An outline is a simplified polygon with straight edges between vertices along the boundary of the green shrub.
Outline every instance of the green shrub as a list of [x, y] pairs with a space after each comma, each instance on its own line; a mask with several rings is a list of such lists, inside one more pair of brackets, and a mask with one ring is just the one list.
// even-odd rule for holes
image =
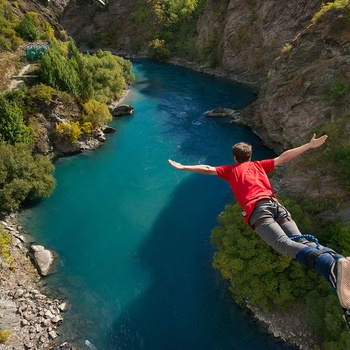
[[8, 1], [0, 1], [0, 52], [8, 50], [14, 51], [22, 44], [23, 40], [19, 37], [14, 29], [18, 22], [14, 16], [12, 8]]
[[105, 124], [109, 121], [112, 120], [112, 116], [109, 110], [107, 105], [94, 100], [89, 101], [83, 105], [83, 113], [82, 117], [84, 122], [90, 122], [92, 126], [94, 129], [101, 125]]
[[[219, 269], [224, 279], [229, 280], [229, 288], [235, 300], [240, 303], [246, 298], [266, 311], [277, 308], [287, 312], [290, 305], [297, 304], [299, 308], [304, 310], [308, 324], [320, 338], [323, 342], [321, 346], [321, 350], [340, 350], [350, 348], [350, 340], [346, 326], [342, 317], [341, 308], [337, 297], [325, 280], [313, 270], [304, 267], [294, 260], [283, 257], [271, 248], [254, 233], [250, 227], [245, 224], [240, 215], [241, 209], [237, 203], [226, 206], [224, 213], [220, 213], [219, 220], [220, 225], [214, 228], [211, 238], [212, 244], [217, 250], [214, 255], [213, 262], [213, 267]], [[326, 203], [304, 200], [298, 201], [281, 197], [282, 204], [288, 208], [302, 233], [311, 233], [316, 235], [322, 245], [328, 246], [345, 255], [350, 255], [350, 224], [342, 225], [337, 221], [320, 224], [316, 218], [318, 213], [326, 209]]]
[[29, 128], [25, 125], [24, 120], [22, 109], [18, 106], [16, 102], [10, 100], [3, 96], [0, 96], [0, 140], [2, 140], [12, 144], [19, 142], [27, 143], [31, 143], [32, 139], [32, 136]]
[[137, 28], [143, 35], [140, 36], [140, 41], [147, 41], [151, 44], [149, 46], [153, 54], [154, 58], [161, 60], [165, 60], [174, 55], [187, 58], [187, 54], [193, 57], [193, 50], [190, 50], [188, 43], [193, 41], [197, 34], [196, 27], [197, 20], [203, 12], [205, 0], [185, 0], [187, 1], [177, 0], [172, 1], [164, 0], [141, 0], [138, 1], [134, 17]]
[[24, 17], [15, 28], [16, 31], [21, 38], [25, 40], [33, 42], [34, 41], [38, 40], [40, 36], [40, 32], [34, 19], [32, 14], [30, 13], [26, 13]]
[[30, 101], [34, 100], [36, 104], [37, 103], [40, 102], [46, 104], [44, 105], [49, 105], [52, 101], [53, 95], [56, 91], [55, 89], [49, 86], [45, 85], [41, 83], [42, 84], [35, 85], [29, 89], [27, 97]]
[[31, 149], [28, 145], [21, 143], [17, 143], [14, 145], [10, 145], [0, 141], [0, 211], [10, 211], [17, 210], [23, 202], [47, 197], [50, 195], [55, 186], [55, 181], [53, 177], [54, 168], [49, 158], [45, 156], [32, 154]]
[[152, 57], [157, 60], [162, 61], [169, 59], [170, 55], [170, 51], [167, 47], [164, 39], [153, 39], [149, 44], [149, 48], [150, 48], [152, 53]]
[[84, 62], [87, 70], [94, 73], [92, 81], [92, 86], [93, 90], [92, 97], [93, 99], [102, 103], [109, 103], [122, 97], [125, 90], [134, 79], [134, 75], [132, 72], [132, 66], [131, 62], [115, 55], [108, 51], [99, 50], [93, 55], [88, 55], [84, 56]]
[[[265, 310], [277, 306], [285, 311], [294, 302], [295, 298], [312, 289], [313, 285], [309, 283], [315, 279], [315, 274], [310, 273], [306, 279], [304, 272], [296, 262], [277, 253], [254, 233], [251, 228], [244, 223], [240, 214], [241, 210], [237, 203], [226, 207], [224, 212], [219, 217], [219, 226], [212, 231], [212, 244], [218, 249], [214, 255], [213, 266], [221, 271], [224, 278], [230, 280], [231, 290], [236, 301], [241, 302], [243, 296], [248, 296], [251, 302], [258, 305]], [[301, 220], [300, 225], [307, 232], [311, 231], [310, 220]], [[298, 218], [299, 214], [294, 206], [294, 212]]]
[[6, 343], [7, 340], [11, 333], [11, 330], [6, 330], [0, 329], [0, 343]]
[[8, 260], [10, 255], [9, 250], [9, 245], [11, 241], [11, 237], [7, 232], [6, 234], [0, 226], [0, 250], [1, 256], [4, 261], [6, 261]]
[[78, 95], [79, 89], [78, 85], [79, 83], [79, 78], [76, 70], [74, 66], [68, 59], [65, 53], [61, 47], [57, 44], [53, 44], [47, 51], [40, 62], [40, 78], [43, 83], [52, 87], [58, 90], [70, 93], [74, 95]]
[[348, 97], [350, 92], [350, 88], [349, 84], [341, 81], [336, 81], [330, 88], [330, 93], [332, 98], [335, 102], [338, 105], [342, 103], [342, 102], [347, 103], [347, 98], [345, 97]]
[[56, 44], [52, 45], [45, 54], [40, 63], [40, 76], [43, 83], [56, 89], [74, 95], [82, 103], [86, 103], [92, 98], [103, 103], [108, 103], [114, 100], [121, 98], [124, 91], [134, 78], [131, 62], [122, 58], [118, 57], [107, 51], [98, 50], [96, 54], [83, 56], [77, 49], [74, 43], [69, 42], [67, 49], [62, 45]]

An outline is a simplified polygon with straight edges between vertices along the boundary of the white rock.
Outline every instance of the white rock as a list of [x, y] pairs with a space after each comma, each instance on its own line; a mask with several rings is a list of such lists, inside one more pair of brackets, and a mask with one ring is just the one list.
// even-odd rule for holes
[[53, 339], [57, 338], [58, 334], [57, 336], [57, 333], [53, 330], [49, 332], [49, 336]]

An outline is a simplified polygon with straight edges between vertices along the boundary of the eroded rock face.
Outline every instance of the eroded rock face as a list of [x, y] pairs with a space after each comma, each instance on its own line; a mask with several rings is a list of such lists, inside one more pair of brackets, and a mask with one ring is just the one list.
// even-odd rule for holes
[[[265, 141], [266, 145], [280, 153], [289, 148], [298, 146], [309, 141], [313, 133], [321, 131], [327, 123], [331, 123], [341, 125], [346, 117], [347, 109], [336, 106], [329, 93], [329, 87], [344, 77], [349, 80], [350, 76], [347, 68], [350, 63], [350, 33], [346, 31], [342, 34], [338, 32], [338, 38], [332, 37], [331, 30], [335, 18], [341, 18], [346, 15], [346, 10], [339, 10], [338, 13], [330, 13], [325, 15], [315, 24], [309, 26], [296, 37], [276, 60], [267, 80], [256, 101], [242, 111], [242, 119], [258, 135]], [[302, 195], [308, 197], [322, 197], [345, 198], [347, 194], [337, 183], [335, 175], [330, 173], [320, 176], [320, 168], [308, 166], [308, 159], [304, 156], [292, 162], [288, 167], [288, 171], [283, 173], [278, 185], [281, 190], [293, 195]], [[345, 136], [350, 132], [344, 129]]]
[[[142, 33], [137, 33], [137, 28], [132, 26], [135, 7], [137, 0], [123, 0], [111, 1], [105, 8], [100, 8], [94, 1], [70, 0], [65, 7], [60, 16], [60, 22], [71, 36], [85, 47], [93, 39], [98, 39], [104, 36], [103, 45], [106, 48], [110, 48], [121, 53], [130, 53], [134, 51], [133, 46], [133, 36], [138, 35], [142, 35]], [[148, 42], [145, 41], [143, 47], [140, 47], [141, 52], [148, 48]], [[105, 33], [118, 33], [107, 38]]]
[[[199, 51], [209, 43], [213, 44], [212, 51], [216, 54], [214, 71], [219, 74], [229, 74], [231, 79], [252, 83], [259, 84], [266, 75], [271, 64], [285, 44], [293, 40], [297, 34], [308, 26], [313, 15], [319, 8], [321, 0], [314, 1], [292, 0], [287, 3], [275, 0], [250, 2], [236, 0], [224, 1], [208, 0], [205, 5], [203, 14], [197, 23], [196, 27], [198, 35], [196, 45]], [[84, 47], [93, 39], [99, 41], [99, 45], [117, 52], [132, 55], [143, 56], [148, 54], [148, 43], [154, 36], [151, 27], [148, 32], [140, 33], [136, 27], [132, 25], [136, 7], [137, 0], [112, 0], [105, 8], [101, 8], [93, 1], [72, 0], [65, 3], [57, 13], [57, 6], [51, 6], [56, 13], [60, 23], [76, 41]], [[212, 55], [204, 66], [203, 71], [211, 71]], [[118, 35], [105, 35], [112, 32]]]
[[310, 20], [321, 4], [320, 0], [311, 2], [300, 0], [293, 0], [288, 2], [257, 0], [255, 4], [244, 1], [233, 0], [220, 2], [212, 0], [206, 2], [204, 14], [197, 23], [198, 38], [197, 47], [203, 47], [207, 41], [215, 39], [220, 43], [217, 55], [220, 63], [218, 68], [240, 81], [259, 84], [266, 75], [270, 65], [277, 56], [285, 44], [293, 40], [298, 33], [309, 25]]

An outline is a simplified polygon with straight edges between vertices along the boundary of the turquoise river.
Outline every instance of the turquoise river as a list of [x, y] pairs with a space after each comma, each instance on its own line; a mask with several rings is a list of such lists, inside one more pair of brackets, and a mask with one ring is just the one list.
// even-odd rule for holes
[[45, 279], [46, 288], [70, 301], [71, 309], [64, 314], [65, 320], [60, 329], [62, 341], [69, 340], [84, 349], [110, 350], [279, 350], [291, 348], [272, 339], [261, 330], [246, 311], [234, 304], [218, 271], [212, 268], [213, 248], [210, 243], [211, 230], [218, 224], [217, 217], [234, 198], [227, 183], [215, 177], [177, 171], [168, 164], [169, 158], [185, 163], [199, 163], [215, 165], [232, 162], [231, 145], [240, 141], [250, 142], [254, 148], [254, 159], [274, 156], [248, 128], [231, 124], [227, 118], [215, 119], [206, 117], [206, 112], [216, 107], [241, 108], [256, 100], [252, 90], [242, 85], [170, 65], [135, 59], [133, 66], [136, 79], [123, 103], [133, 105], [134, 116], [121, 118], [110, 123], [116, 130], [99, 149], [59, 160], [56, 164], [55, 177], [58, 185], [50, 198], [41, 201], [21, 213], [20, 220], [26, 231], [35, 237], [38, 243], [59, 253], [62, 267], [59, 272]]

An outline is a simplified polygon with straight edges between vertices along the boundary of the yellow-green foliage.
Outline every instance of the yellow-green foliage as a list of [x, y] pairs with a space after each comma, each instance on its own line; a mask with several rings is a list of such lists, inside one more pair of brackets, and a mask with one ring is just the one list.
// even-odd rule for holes
[[[120, 57], [113, 55], [111, 52], [99, 50], [93, 55], [86, 55], [83, 60], [84, 66], [87, 72], [92, 72], [91, 81], [93, 93], [92, 94], [94, 100], [104, 103], [109, 103], [122, 97], [125, 90], [134, 79], [134, 75], [132, 72], [132, 66], [131, 62]], [[88, 99], [84, 100], [88, 102]]]
[[[136, 40], [149, 42], [155, 57], [159, 59], [165, 59], [171, 55], [175, 55], [183, 57], [194, 56], [196, 51], [194, 40], [197, 34], [196, 29], [197, 20], [202, 13], [206, 0], [138, 0], [136, 10], [134, 16], [134, 22], [140, 35]], [[194, 45], [188, 46], [189, 42]], [[157, 45], [161, 42], [161, 46]]]
[[12, 11], [11, 4], [6, 0], [1, 0], [0, 3], [0, 51], [11, 50], [16, 50], [18, 46], [22, 44], [22, 39], [18, 37], [14, 28], [18, 23], [18, 19], [15, 18]]
[[344, 8], [349, 7], [349, 3], [348, 0], [337, 0], [330, 2], [324, 2], [326, 3], [322, 4], [321, 9], [317, 12], [315, 14], [312, 20], [312, 23], [317, 23], [317, 21], [321, 19], [321, 17], [327, 13], [328, 12]]
[[149, 43], [149, 47], [152, 49], [154, 58], [158, 60], [165, 60], [169, 58], [170, 56], [170, 50], [166, 47], [165, 40], [156, 38]]
[[101, 103], [95, 100], [91, 100], [89, 101], [83, 105], [83, 121], [86, 122], [90, 122], [93, 128], [95, 128], [106, 123], [111, 120], [112, 120], [112, 116], [109, 110], [107, 105], [103, 103]]
[[7, 340], [11, 333], [11, 330], [6, 330], [0, 329], [0, 343], [6, 343]]
[[55, 32], [53, 28], [50, 24], [46, 22], [46, 23], [43, 24], [43, 30], [42, 39], [50, 42], [53, 41], [55, 41]]
[[82, 133], [85, 134], [91, 134], [93, 130], [93, 127], [91, 122], [84, 122], [80, 124]]
[[56, 91], [55, 89], [49, 86], [42, 84], [37, 84], [39, 85], [34, 85], [28, 92], [28, 98], [32, 100], [39, 100], [40, 102], [44, 102], [47, 106], [48, 105], [52, 102], [52, 96]]
[[78, 139], [82, 133], [82, 132], [79, 121], [73, 122], [75, 121], [64, 121], [66, 122], [56, 123], [56, 133], [62, 137], [69, 139], [71, 143], [75, 143]]
[[0, 228], [0, 248], [1, 256], [4, 261], [6, 261], [8, 260], [10, 255], [9, 250], [9, 245], [11, 241], [11, 239], [10, 235], [4, 232], [2, 228]]

